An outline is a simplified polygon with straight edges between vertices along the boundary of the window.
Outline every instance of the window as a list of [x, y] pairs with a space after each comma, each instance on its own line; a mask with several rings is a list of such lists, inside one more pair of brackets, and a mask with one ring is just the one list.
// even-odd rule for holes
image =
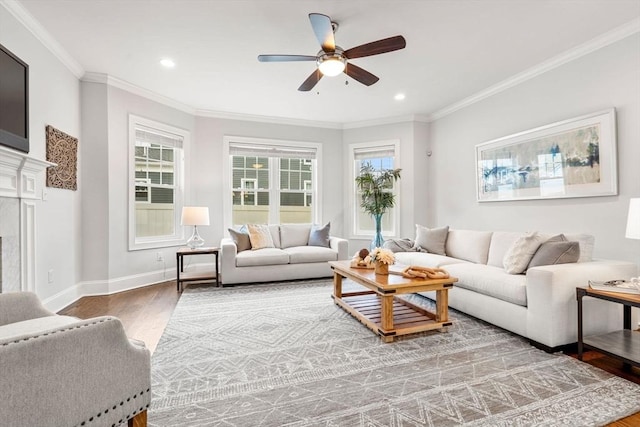
[[[355, 179], [358, 175], [361, 168], [365, 163], [371, 164], [376, 170], [391, 169], [398, 168], [399, 148], [399, 141], [382, 141], [378, 142], [364, 143], [350, 145], [351, 164], [352, 166], [351, 172], [352, 191], [351, 195], [352, 207], [352, 238], [371, 238], [375, 233], [375, 223], [373, 218], [365, 212], [360, 206], [360, 198], [355, 183]], [[390, 209], [382, 218], [382, 232], [384, 236], [396, 236], [399, 230], [399, 197], [398, 184], [396, 183], [394, 191], [396, 202], [394, 208]]]
[[130, 154], [130, 165], [129, 238], [129, 250], [168, 246], [178, 244], [183, 238], [179, 221], [182, 204], [182, 196], [184, 192], [182, 174], [184, 155], [183, 151], [189, 136], [188, 132], [136, 116], [130, 115], [129, 122]]
[[232, 195], [231, 202], [225, 205], [225, 223], [232, 225], [255, 223], [310, 223], [317, 222], [317, 212], [318, 188], [314, 183], [318, 182], [317, 168], [320, 146], [316, 144], [259, 140], [236, 137], [226, 137], [225, 146], [229, 156], [229, 169], [226, 173]]

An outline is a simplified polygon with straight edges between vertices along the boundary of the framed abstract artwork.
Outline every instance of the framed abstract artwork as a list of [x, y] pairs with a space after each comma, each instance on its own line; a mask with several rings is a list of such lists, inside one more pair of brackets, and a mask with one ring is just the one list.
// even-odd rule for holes
[[476, 145], [476, 168], [477, 198], [478, 202], [584, 197], [617, 195], [617, 162], [615, 109], [610, 109], [536, 128]]

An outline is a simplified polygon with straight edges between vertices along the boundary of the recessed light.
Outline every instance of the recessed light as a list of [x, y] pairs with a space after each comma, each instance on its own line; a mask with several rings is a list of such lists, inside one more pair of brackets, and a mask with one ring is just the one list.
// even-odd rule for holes
[[400, 101], [405, 99], [405, 94], [401, 93], [399, 93], [394, 96], [394, 98], [395, 100]]
[[167, 68], [171, 68], [175, 67], [175, 63], [172, 59], [168, 58], [165, 58], [160, 61], [160, 63], [161, 65]]

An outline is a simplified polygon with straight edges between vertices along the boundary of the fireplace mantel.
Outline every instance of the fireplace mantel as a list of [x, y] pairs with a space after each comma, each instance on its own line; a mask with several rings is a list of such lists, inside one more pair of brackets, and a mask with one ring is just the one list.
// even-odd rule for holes
[[[11, 291], [36, 291], [36, 273], [35, 256], [36, 240], [35, 236], [36, 228], [36, 209], [37, 201], [42, 199], [44, 180], [42, 174], [47, 168], [56, 165], [50, 162], [36, 158], [27, 154], [0, 146], [0, 201], [12, 201], [5, 203], [1, 203], [0, 208], [5, 207], [0, 221], [0, 237], [2, 237], [2, 247], [0, 247], [0, 280], [0, 292]], [[12, 204], [16, 208], [6, 208]]]
[[20, 152], [0, 146], [0, 197], [7, 197], [25, 199], [40, 199], [39, 188], [37, 179], [37, 175], [49, 167], [57, 164], [36, 158], [25, 153]]

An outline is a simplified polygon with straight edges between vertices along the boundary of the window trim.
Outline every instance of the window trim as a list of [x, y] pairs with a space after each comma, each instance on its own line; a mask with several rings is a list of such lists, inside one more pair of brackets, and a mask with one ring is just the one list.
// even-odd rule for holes
[[[184, 171], [186, 167], [185, 160], [189, 158], [190, 134], [188, 130], [183, 129], [132, 114], [129, 114], [128, 157], [128, 247], [129, 251], [184, 245], [185, 239], [185, 229], [180, 223], [181, 210], [184, 204], [184, 196], [187, 188]], [[136, 131], [137, 127], [144, 127], [177, 137], [182, 139], [182, 146], [174, 161], [174, 184], [175, 188], [174, 201], [174, 235], [153, 237], [136, 237], [136, 212], [135, 187], [136, 183], [135, 170], [135, 151]]]
[[[283, 140], [226, 135], [223, 137], [222, 152], [222, 164], [223, 182], [224, 194], [228, 194], [223, 199], [223, 219], [225, 229], [235, 226], [232, 222], [233, 197], [230, 154], [230, 146], [234, 143], [262, 146], [266, 148], [272, 147], [284, 149], [297, 147], [307, 149], [314, 149], [316, 152], [316, 167], [311, 171], [313, 172], [312, 179], [316, 182], [315, 195], [315, 203], [312, 207], [312, 223], [321, 223], [322, 189], [322, 175], [321, 171], [322, 165], [322, 144], [313, 142], [307, 142], [291, 140]], [[269, 214], [269, 218], [276, 218], [276, 206], [270, 203]], [[270, 200], [272, 200], [273, 194], [276, 190], [274, 185], [271, 185], [270, 192]]]
[[[354, 169], [355, 165], [355, 151], [370, 148], [372, 152], [376, 148], [394, 146], [394, 168], [399, 168], [401, 163], [400, 152], [400, 139], [394, 139], [392, 140], [384, 140], [356, 143], [352, 143], [348, 145], [349, 163], [348, 167], [351, 184], [351, 190], [348, 194], [349, 202], [349, 238], [356, 240], [369, 240], [373, 238], [373, 233], [370, 234], [358, 233], [357, 224], [357, 217], [360, 207], [357, 195], [357, 190], [355, 181], [356, 173]], [[382, 235], [386, 238], [394, 238], [398, 236], [400, 232], [401, 192], [401, 179], [396, 183], [395, 191], [396, 203], [394, 207], [393, 230], [389, 231], [383, 231]]]

